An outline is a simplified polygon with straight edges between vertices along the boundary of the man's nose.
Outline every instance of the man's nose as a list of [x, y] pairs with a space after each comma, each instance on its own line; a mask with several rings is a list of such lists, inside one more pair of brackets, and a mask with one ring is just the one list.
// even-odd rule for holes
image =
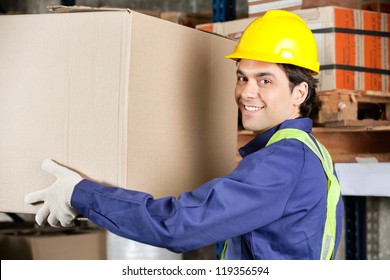
[[249, 81], [243, 86], [242, 91], [241, 97], [246, 100], [250, 99], [254, 99], [258, 94], [258, 87], [256, 82], [252, 81]]

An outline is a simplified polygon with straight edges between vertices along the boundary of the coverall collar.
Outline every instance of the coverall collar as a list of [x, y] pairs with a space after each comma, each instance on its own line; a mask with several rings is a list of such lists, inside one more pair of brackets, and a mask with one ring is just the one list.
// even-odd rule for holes
[[288, 128], [293, 128], [297, 129], [302, 130], [310, 134], [312, 130], [312, 120], [309, 118], [298, 118], [296, 119], [287, 120], [280, 124], [260, 134], [244, 146], [238, 150], [239, 152], [242, 158], [243, 158], [260, 149], [265, 147], [269, 140], [276, 131], [281, 129]]

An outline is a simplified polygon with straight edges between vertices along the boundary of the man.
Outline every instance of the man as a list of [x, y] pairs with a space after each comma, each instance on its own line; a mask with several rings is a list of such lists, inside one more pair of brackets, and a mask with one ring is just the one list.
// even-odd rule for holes
[[226, 57], [237, 60], [237, 82], [234, 96], [241, 111], [244, 128], [255, 131], [256, 138], [240, 150], [243, 159], [232, 173], [213, 180], [188, 193], [183, 193], [179, 198], [167, 197], [155, 200], [150, 194], [119, 188], [105, 187], [82, 178], [76, 173], [51, 161], [44, 161], [43, 168], [58, 178], [49, 188], [27, 195], [25, 199], [28, 203], [45, 202], [36, 215], [36, 221], [41, 225], [46, 219], [51, 226], [70, 226], [78, 213], [118, 235], [141, 242], [169, 249], [176, 252], [185, 252], [227, 239], [222, 255], [226, 259], [334, 259], [340, 238], [343, 207], [339, 186], [334, 174], [330, 158], [325, 148], [311, 136], [312, 122], [308, 117], [315, 100], [317, 80], [311, 75], [318, 73], [317, 50], [313, 35], [302, 19], [288, 11], [269, 11], [249, 25], [233, 53]]

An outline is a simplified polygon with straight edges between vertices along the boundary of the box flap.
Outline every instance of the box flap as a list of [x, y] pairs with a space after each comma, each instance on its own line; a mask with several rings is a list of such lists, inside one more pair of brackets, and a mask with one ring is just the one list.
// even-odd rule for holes
[[50, 12], [61, 13], [65, 13], [84, 12], [93, 12], [112, 11], [126, 11], [130, 12], [132, 10], [124, 8], [103, 7], [99, 7], [79, 6], [70, 6], [58, 5], [54, 5], [52, 6], [47, 6]]

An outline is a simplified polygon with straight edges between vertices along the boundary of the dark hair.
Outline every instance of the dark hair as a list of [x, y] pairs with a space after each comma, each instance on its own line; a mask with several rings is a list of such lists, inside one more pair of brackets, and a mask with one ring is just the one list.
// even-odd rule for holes
[[278, 64], [281, 68], [286, 74], [289, 80], [291, 93], [295, 86], [305, 81], [308, 85], [308, 94], [304, 102], [300, 106], [300, 112], [302, 117], [309, 117], [312, 110], [316, 104], [316, 90], [318, 82], [318, 79], [312, 76], [312, 71], [301, 67], [289, 64]]

